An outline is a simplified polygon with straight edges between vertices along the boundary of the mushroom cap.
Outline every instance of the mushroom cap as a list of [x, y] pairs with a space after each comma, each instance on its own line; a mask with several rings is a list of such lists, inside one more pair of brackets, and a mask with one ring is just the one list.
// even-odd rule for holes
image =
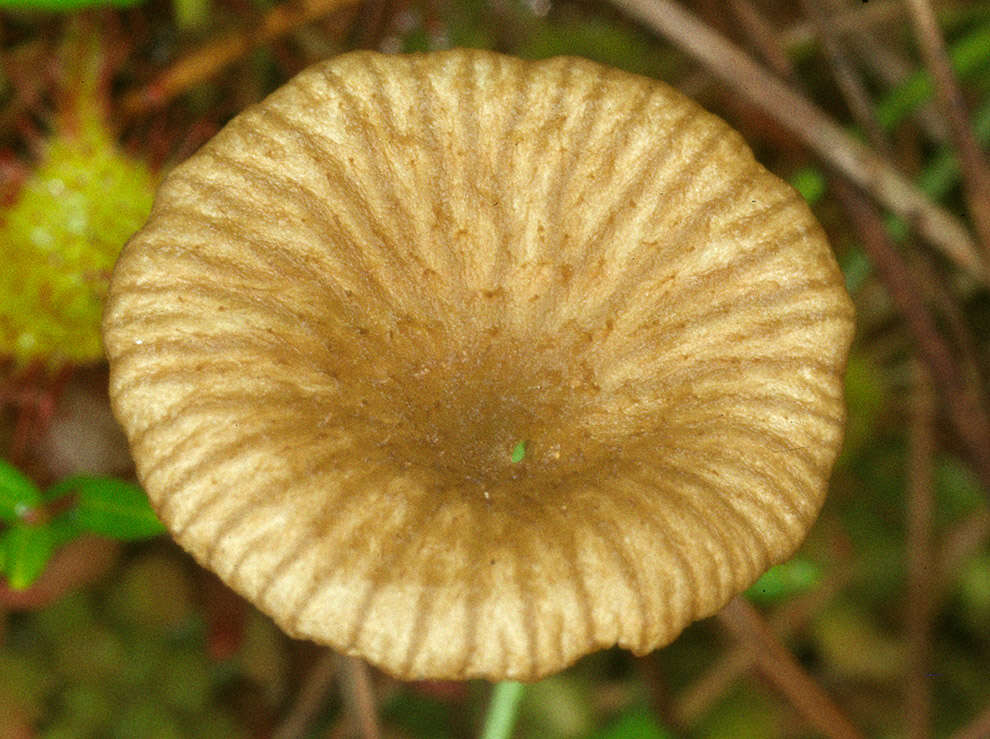
[[666, 84], [574, 58], [524, 61], [485, 51], [454, 50], [406, 57], [356, 51], [313, 66], [234, 120], [163, 182], [147, 225], [128, 243], [114, 271], [104, 325], [114, 405], [150, 499], [178, 542], [289, 632], [367, 659], [400, 678], [534, 679], [561, 669], [588, 652], [617, 644], [641, 654], [672, 641], [690, 621], [710, 615], [796, 549], [819, 511], [843, 431], [842, 375], [853, 328], [853, 309], [822, 230], [797, 193], [758, 164], [738, 133]]

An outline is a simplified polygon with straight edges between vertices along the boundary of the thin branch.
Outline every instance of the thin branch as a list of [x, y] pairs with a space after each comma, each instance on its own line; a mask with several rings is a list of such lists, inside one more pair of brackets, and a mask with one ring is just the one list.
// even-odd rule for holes
[[848, 60], [839, 38], [831, 29], [831, 18], [820, 5], [820, 0], [801, 0], [806, 13], [813, 21], [818, 29], [824, 51], [841, 92], [855, 120], [865, 133], [868, 140], [876, 151], [881, 152], [889, 158], [890, 152], [882, 127], [873, 112], [873, 105], [866, 90], [853, 66]]
[[[707, 709], [726, 692], [737, 679], [754, 664], [754, 655], [744, 645], [724, 655], [700, 677], [677, 695], [672, 707], [672, 714], [677, 721], [688, 728], [694, 726]], [[833, 571], [814, 591], [792, 600], [769, 616], [767, 620], [779, 640], [785, 640], [803, 629], [812, 619], [848, 583], [854, 569], [844, 561], [834, 562]]]
[[[873, 2], [863, 3], [834, 14], [831, 23], [833, 29], [840, 34], [868, 31], [874, 27], [898, 21], [904, 13], [903, 3], [899, 0], [874, 0]], [[783, 31], [781, 35], [781, 42], [787, 49], [813, 43], [818, 34], [810, 21], [802, 21]]]
[[358, 735], [364, 739], [379, 739], [381, 734], [378, 722], [376, 700], [367, 663], [358, 658], [338, 655], [338, 664], [343, 674], [344, 699], [358, 726]]
[[974, 135], [962, 94], [957, 83], [934, 12], [928, 0], [907, 0], [907, 5], [923, 55], [934, 79], [936, 94], [944, 115], [948, 121], [950, 135], [959, 156], [968, 208], [976, 230], [986, 250], [990, 251], [990, 171]]
[[735, 597], [718, 615], [720, 622], [751, 650], [756, 665], [763, 677], [777, 688], [814, 728], [833, 739], [853, 739], [863, 736], [820, 686], [800, 665], [794, 657], [781, 643], [760, 613], [742, 597]]
[[981, 396], [974, 394], [966, 382], [947, 343], [940, 333], [921, 297], [922, 293], [902, 258], [887, 236], [881, 217], [869, 202], [841, 180], [836, 179], [832, 184], [884, 285], [910, 331], [938, 389], [947, 406], [950, 420], [965, 447], [986, 491], [990, 494], [990, 422]]
[[317, 661], [310, 669], [299, 691], [294, 704], [285, 718], [272, 735], [272, 739], [300, 739], [305, 736], [311, 723], [324, 707], [326, 702], [326, 697], [332, 684], [335, 671], [336, 655], [329, 650], [324, 650]]
[[124, 96], [121, 108], [126, 115], [133, 116], [161, 107], [195, 85], [213, 77], [225, 67], [241, 58], [252, 49], [274, 41], [293, 30], [342, 8], [355, 4], [358, 0], [303, 0], [299, 2], [280, 3], [271, 8], [256, 28], [239, 30], [213, 40], [178, 60], [150, 83]]
[[931, 735], [930, 637], [933, 606], [934, 572], [932, 532], [934, 515], [933, 464], [935, 441], [935, 400], [930, 378], [923, 367], [918, 365], [913, 397], [909, 441], [907, 503], [907, 566], [908, 586], [906, 614], [906, 634], [908, 651], [905, 692], [905, 710], [906, 734], [910, 739], [925, 739]]
[[977, 718], [968, 725], [951, 735], [950, 739], [986, 739], [990, 734], [990, 705], [984, 709], [984, 710]]
[[751, 0], [731, 0], [731, 7], [736, 17], [749, 38], [754, 42], [766, 62], [776, 74], [787, 79], [792, 69], [791, 61], [784, 46], [779, 43], [779, 29], [774, 28]]
[[[979, 395], [982, 384], [979, 358], [980, 350], [957, 297], [943, 276], [920, 250], [913, 250], [904, 254], [908, 267], [917, 277], [924, 290], [924, 297], [933, 307], [935, 311], [944, 321], [945, 330], [957, 351], [963, 379], [973, 397]], [[964, 299], [967, 294], [965, 289], [962, 293]]]
[[711, 706], [716, 703], [755, 662], [753, 651], [742, 644], [737, 647], [729, 650], [713, 665], [678, 696], [674, 708], [674, 716], [681, 725], [689, 728], [694, 726]]
[[[916, 70], [915, 64], [889, 47], [887, 42], [893, 34], [858, 24], [839, 29], [835, 20], [850, 13], [848, 6], [840, 0], [824, 0], [830, 12], [829, 27], [832, 33], [854, 50], [860, 61], [890, 88], [903, 84]], [[941, 143], [947, 140], [947, 132], [945, 123], [932, 103], [926, 103], [913, 112], [913, 117], [931, 140]], [[902, 9], [901, 3], [897, 2], [898, 9]], [[864, 10], [871, 6], [861, 5]]]
[[981, 282], [986, 283], [990, 277], [970, 234], [958, 218], [929, 199], [893, 166], [875, 152], [855, 139], [825, 113], [768, 71], [743, 51], [700, 21], [672, 0], [612, 0], [614, 4], [701, 61], [735, 90], [768, 113], [833, 167], [871, 194], [880, 202], [917, 228], [920, 233], [949, 258]]

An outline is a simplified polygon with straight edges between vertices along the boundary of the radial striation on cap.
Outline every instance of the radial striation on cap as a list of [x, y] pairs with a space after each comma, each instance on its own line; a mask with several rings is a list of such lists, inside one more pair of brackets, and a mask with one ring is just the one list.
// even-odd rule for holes
[[824, 234], [800, 196], [758, 164], [737, 132], [661, 83], [570, 57], [530, 62], [479, 50], [404, 56], [357, 51], [314, 66], [238, 117], [163, 182], [149, 222], [127, 245], [114, 272], [104, 325], [114, 409], [128, 436], [140, 479], [177, 542], [291, 633], [363, 657], [401, 678], [536, 679], [614, 643], [641, 654], [671, 641], [693, 620], [710, 615], [798, 546], [820, 509], [844, 425], [842, 375], [853, 328], [853, 310]]

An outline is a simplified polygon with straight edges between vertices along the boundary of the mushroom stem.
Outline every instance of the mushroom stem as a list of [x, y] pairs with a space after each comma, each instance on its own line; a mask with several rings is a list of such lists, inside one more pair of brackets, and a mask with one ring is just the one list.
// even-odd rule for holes
[[504, 681], [496, 684], [493, 691], [481, 737], [481, 739], [507, 739], [511, 736], [526, 687], [522, 682]]

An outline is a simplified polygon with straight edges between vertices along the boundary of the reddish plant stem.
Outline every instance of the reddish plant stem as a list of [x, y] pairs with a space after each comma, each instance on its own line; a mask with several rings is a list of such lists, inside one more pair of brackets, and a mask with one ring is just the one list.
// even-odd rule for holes
[[936, 247], [963, 269], [985, 284], [990, 276], [969, 232], [958, 218], [931, 200], [883, 157], [851, 136], [835, 121], [728, 40], [710, 28], [672, 0], [613, 0], [614, 4], [698, 59], [736, 91], [764, 110], [825, 161], [915, 227]]
[[[899, 21], [904, 14], [904, 8], [901, 0], [872, 0], [871, 2], [854, 5], [844, 4], [843, 9], [833, 15], [830, 25], [839, 34], [867, 32], [883, 28]], [[812, 42], [817, 34], [815, 30], [808, 21], [801, 21], [784, 30], [780, 35], [782, 45], [787, 48], [805, 45]]]
[[986, 739], [990, 734], [990, 706], [987, 706], [972, 722], [958, 731], [951, 735], [950, 739]]
[[907, 570], [908, 580], [906, 612], [906, 633], [908, 650], [905, 691], [905, 708], [906, 736], [910, 739], [925, 739], [931, 735], [930, 637], [935, 579], [932, 534], [934, 514], [934, 494], [932, 485], [933, 461], [935, 446], [935, 400], [930, 377], [924, 367], [917, 366], [911, 413], [909, 440], [907, 500]]
[[[675, 697], [671, 707], [671, 714], [677, 722], [687, 728], [693, 727], [706, 711], [752, 666], [754, 661], [751, 651], [743, 645], [724, 655], [701, 676]], [[789, 602], [766, 619], [779, 639], [783, 640], [802, 630], [817, 614], [847, 583], [853, 570], [846, 562], [836, 562], [832, 574], [812, 592]]]
[[282, 722], [272, 734], [272, 739], [297, 739], [306, 736], [311, 723], [324, 707], [327, 696], [333, 681], [337, 656], [329, 650], [323, 650], [316, 662], [309, 670], [290, 710]]
[[794, 657], [780, 642], [762, 615], [744, 597], [735, 597], [718, 615], [720, 622], [750, 649], [756, 666], [762, 676], [779, 690], [813, 727], [831, 739], [853, 739], [863, 736], [820, 686], [800, 665]]
[[337, 10], [354, 4], [358, 0], [302, 0], [298, 2], [280, 3], [271, 8], [256, 27], [235, 32], [211, 41], [178, 60], [150, 83], [124, 97], [122, 108], [126, 115], [141, 114], [162, 106], [194, 85], [206, 80], [256, 47], [273, 41], [293, 30]]
[[343, 678], [344, 698], [358, 728], [358, 735], [363, 739], [379, 739], [381, 734], [378, 722], [376, 701], [368, 664], [359, 658], [340, 655], [338, 659]]
[[881, 218], [871, 203], [838, 178], [833, 183], [833, 188], [841, 201], [868, 254], [897, 309], [901, 313], [940, 394], [946, 404], [950, 420], [966, 450], [985, 489], [990, 492], [990, 425], [981, 395], [973, 391], [966, 383], [947, 343], [940, 333], [921, 297], [922, 293], [902, 258], [888, 237]]
[[[865, 242], [869, 231], [869, 243], [864, 244], [894, 302], [907, 321], [915, 339], [922, 344], [921, 350], [934, 375], [945, 398], [959, 435], [974, 458], [985, 486], [990, 490], [990, 422], [987, 418], [978, 384], [971, 383], [960, 369], [948, 345], [942, 337], [921, 297], [922, 293], [903, 259], [888, 239], [879, 216], [869, 204], [864, 202], [851, 187], [834, 176], [829, 179], [833, 189], [848, 209], [852, 208], [859, 215], [854, 219]], [[840, 78], [844, 78], [843, 90], [855, 99], [866, 94], [844, 58], [840, 44], [832, 35], [828, 23], [812, 10], [819, 23], [820, 32], [830, 47], [829, 58]], [[881, 150], [887, 148], [879, 127], [871, 126], [867, 119], [859, 123], [871, 134], [873, 146]], [[768, 59], [787, 59], [774, 49], [773, 37], [761, 33], [760, 37], [771, 47], [767, 54]], [[787, 63], [777, 72], [786, 77], [792, 76], [791, 66]], [[850, 100], [850, 107], [856, 113], [861, 108]]]
[[934, 12], [928, 0], [907, 0], [906, 4], [913, 23], [922, 54], [933, 77], [938, 101], [943, 113], [949, 124], [949, 133], [959, 156], [965, 194], [969, 211], [975, 228], [985, 250], [990, 253], [990, 171], [972, 129], [962, 93], [957, 83]]
[[820, 4], [821, 0], [801, 0], [806, 13], [813, 21], [818, 29], [824, 52], [840, 90], [854, 118], [863, 130], [872, 146], [890, 159], [891, 154], [881, 126], [873, 113], [873, 104], [853, 65], [849, 62], [841, 42], [831, 29], [829, 16]]

